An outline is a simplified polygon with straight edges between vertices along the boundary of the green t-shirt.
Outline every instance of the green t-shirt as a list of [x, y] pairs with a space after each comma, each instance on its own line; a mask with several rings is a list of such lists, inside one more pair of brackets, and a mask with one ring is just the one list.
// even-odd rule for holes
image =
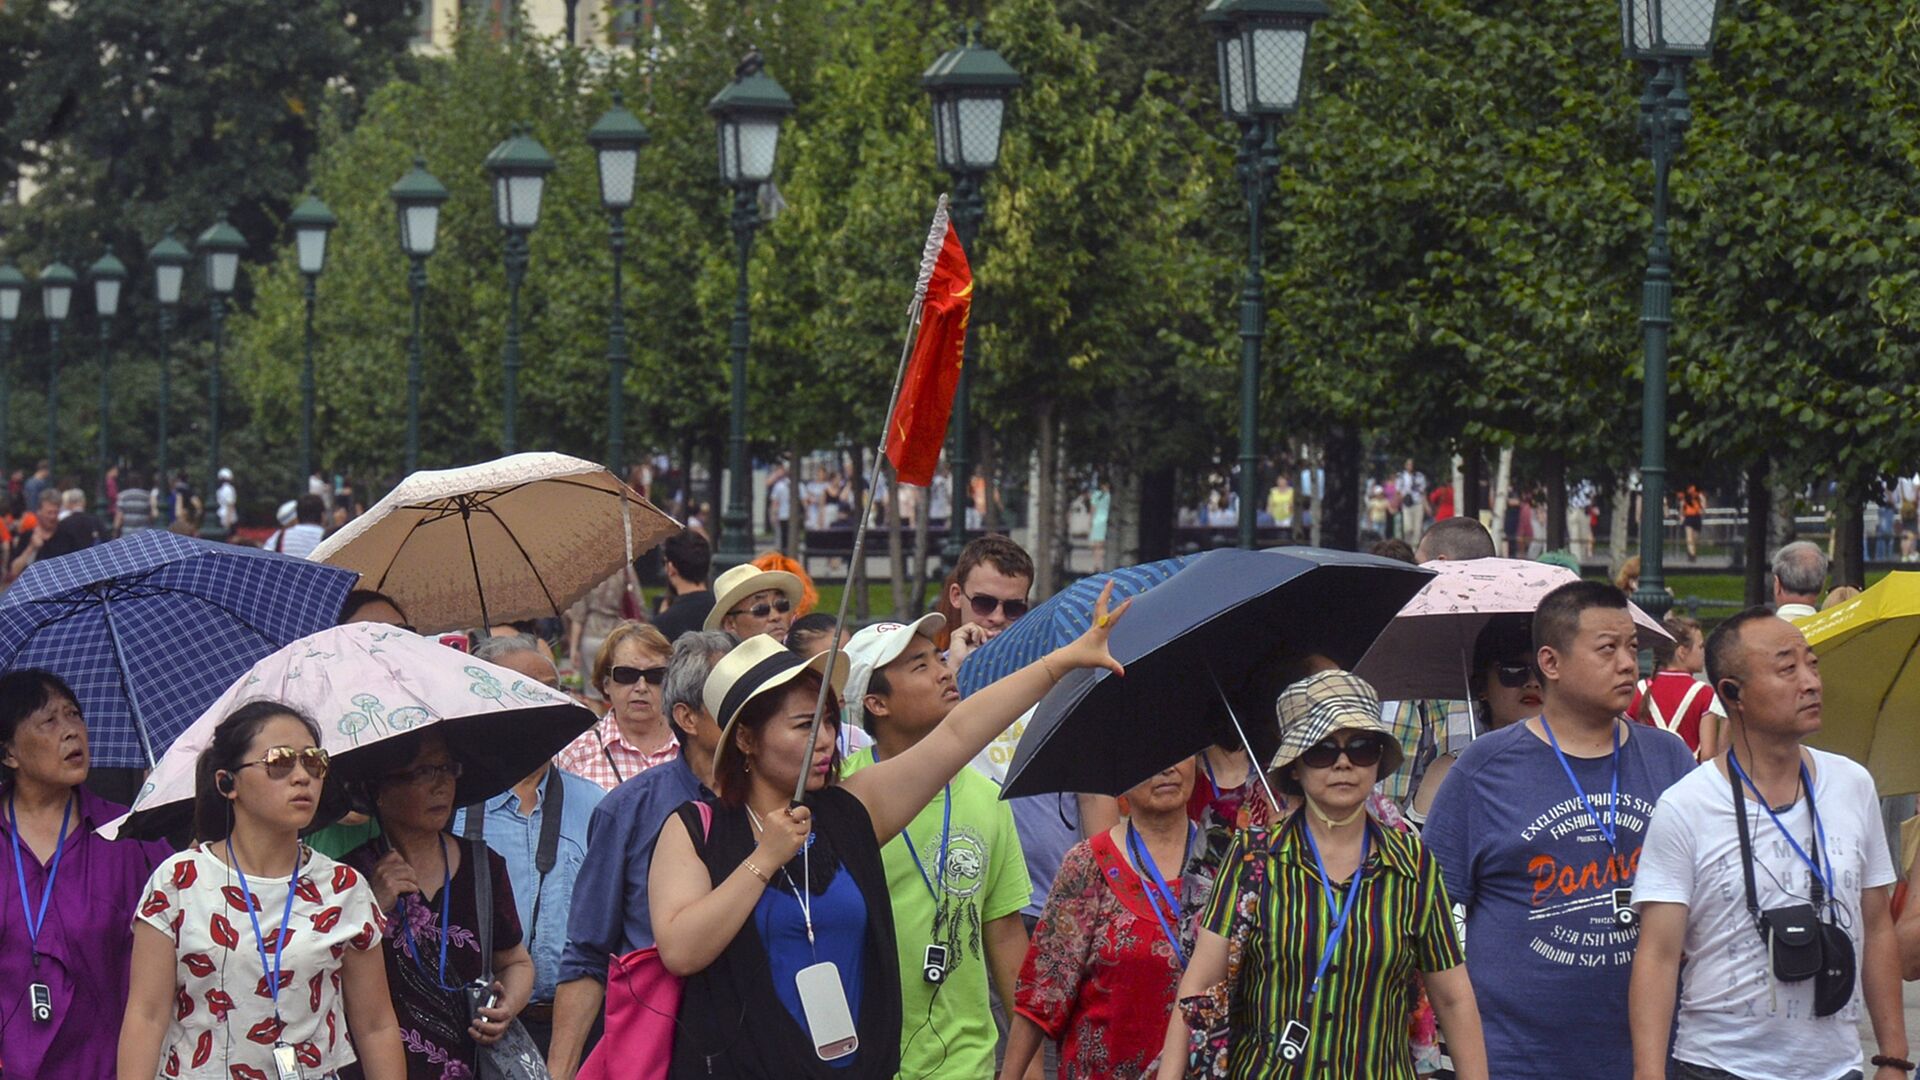
[[[901, 1079], [910, 1080], [937, 1077], [992, 1077], [998, 1033], [991, 1014], [991, 978], [982, 936], [985, 923], [1020, 912], [1029, 902], [1032, 890], [1009, 805], [999, 800], [999, 785], [968, 767], [948, 785], [952, 802], [944, 880], [939, 873], [944, 798], [936, 797], [915, 818], [904, 833], [883, 846], [901, 975], [902, 1000]], [[949, 975], [938, 987], [923, 978], [926, 948], [931, 944], [944, 944], [948, 951]], [[936, 907], [928, 880], [946, 893], [945, 915], [935, 937]], [[845, 765], [847, 775], [874, 763], [870, 747], [852, 756]], [[910, 837], [920, 863], [910, 852], [905, 837]]]

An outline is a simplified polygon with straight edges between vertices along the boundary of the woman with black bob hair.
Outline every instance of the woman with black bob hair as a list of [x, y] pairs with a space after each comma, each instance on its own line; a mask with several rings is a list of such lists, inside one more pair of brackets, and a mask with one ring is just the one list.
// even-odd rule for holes
[[312, 721], [278, 701], [246, 703], [222, 721], [196, 765], [194, 844], [161, 864], [149, 881], [133, 927], [132, 983], [119, 1043], [120, 1080], [158, 1077], [300, 1076], [326, 1078], [356, 1062], [372, 1080], [400, 1080], [406, 1073], [379, 949], [382, 934], [372, 891], [360, 874], [299, 842], [314, 817], [331, 764]]
[[0, 674], [0, 827], [7, 852], [0, 854], [0, 1041], [9, 1070], [23, 1076], [54, 1076], [93, 1080], [114, 1075], [112, 1052], [98, 1039], [99, 1017], [116, 1015], [125, 1008], [133, 918], [144, 881], [171, 850], [164, 844], [102, 839], [94, 831], [125, 813], [125, 808], [94, 795], [84, 785], [91, 765], [88, 734], [75, 693], [58, 676], [38, 669]]

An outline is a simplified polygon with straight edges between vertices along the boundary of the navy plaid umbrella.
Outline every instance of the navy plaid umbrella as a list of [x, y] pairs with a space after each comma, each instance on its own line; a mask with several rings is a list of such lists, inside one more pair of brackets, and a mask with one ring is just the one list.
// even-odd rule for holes
[[355, 572], [250, 548], [205, 542], [158, 530], [146, 530], [78, 552], [33, 564], [0, 598], [0, 671], [39, 667], [59, 675], [75, 689], [89, 729], [93, 764], [106, 767], [149, 767], [179, 734], [258, 660], [296, 639], [332, 625], [358, 576]]
[[1075, 640], [1091, 626], [1096, 602], [1109, 579], [1115, 584], [1111, 604], [1117, 607], [1125, 598], [1142, 593], [1173, 576], [1196, 556], [1188, 555], [1126, 567], [1081, 578], [1035, 608], [967, 656], [957, 675], [958, 688], [964, 697], [1032, 663], [1044, 655]]

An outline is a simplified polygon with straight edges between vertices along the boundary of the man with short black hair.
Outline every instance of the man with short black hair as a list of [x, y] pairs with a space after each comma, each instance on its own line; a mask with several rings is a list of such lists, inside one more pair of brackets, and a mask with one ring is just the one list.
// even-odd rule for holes
[[1543, 679], [1543, 715], [1482, 735], [1463, 750], [1434, 803], [1422, 838], [1441, 864], [1451, 898], [1464, 909], [1468, 967], [1484, 1021], [1491, 1076], [1552, 1076], [1577, 1080], [1625, 1080], [1632, 1072], [1627, 1022], [1627, 987], [1636, 935], [1629, 894], [1647, 820], [1659, 796], [1694, 765], [1683, 741], [1668, 732], [1628, 723], [1620, 715], [1632, 700], [1638, 676], [1635, 624], [1623, 594], [1606, 583], [1581, 581], [1559, 586], [1540, 601], [1532, 623], [1536, 666]]
[[1791, 622], [1816, 615], [1820, 594], [1825, 589], [1829, 563], [1825, 553], [1816, 545], [1807, 541], [1795, 541], [1780, 548], [1774, 556], [1771, 567], [1775, 613]]
[[1420, 539], [1415, 552], [1415, 561], [1420, 564], [1438, 561], [1454, 561], [1493, 557], [1496, 553], [1493, 540], [1487, 529], [1473, 516], [1455, 516], [1435, 522]]
[[654, 620], [656, 627], [671, 643], [688, 632], [701, 629], [712, 609], [715, 599], [708, 585], [711, 563], [711, 548], [706, 538], [691, 530], [684, 530], [666, 538], [661, 548], [670, 596], [667, 609]]
[[[1821, 681], [1814, 653], [1794, 625], [1763, 608], [1751, 608], [1724, 622], [1707, 641], [1707, 671], [1730, 709], [1728, 750], [1663, 793], [1651, 817], [1632, 897], [1642, 924], [1630, 996], [1635, 1080], [1862, 1077], [1859, 1008], [1862, 988], [1879, 1052], [1872, 1060], [1875, 1080], [1903, 1080], [1911, 1070], [1888, 889], [1897, 880], [1882, 835], [1873, 779], [1854, 761], [1801, 745], [1821, 728]], [[1821, 940], [1818, 974], [1783, 981], [1781, 950], [1768, 934], [1795, 925]], [[1680, 984], [1676, 1033], [1675, 984]]]

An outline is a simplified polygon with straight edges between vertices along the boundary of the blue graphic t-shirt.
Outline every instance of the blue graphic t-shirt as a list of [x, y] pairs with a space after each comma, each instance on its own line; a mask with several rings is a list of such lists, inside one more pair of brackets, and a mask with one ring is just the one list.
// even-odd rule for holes
[[[1451, 899], [1464, 910], [1467, 965], [1483, 1022], [1492, 1077], [1552, 1075], [1563, 1080], [1628, 1080], [1633, 1072], [1626, 993], [1638, 931], [1615, 922], [1612, 891], [1631, 886], [1649, 819], [1661, 794], [1694, 767], [1693, 757], [1679, 737], [1654, 728], [1630, 724], [1619, 752], [1619, 801], [1614, 816], [1617, 849], [1611, 848], [1549, 744], [1521, 723], [1481, 736], [1464, 750], [1435, 798], [1422, 838], [1439, 860]], [[1565, 758], [1603, 824], [1610, 815], [1614, 758]]]

